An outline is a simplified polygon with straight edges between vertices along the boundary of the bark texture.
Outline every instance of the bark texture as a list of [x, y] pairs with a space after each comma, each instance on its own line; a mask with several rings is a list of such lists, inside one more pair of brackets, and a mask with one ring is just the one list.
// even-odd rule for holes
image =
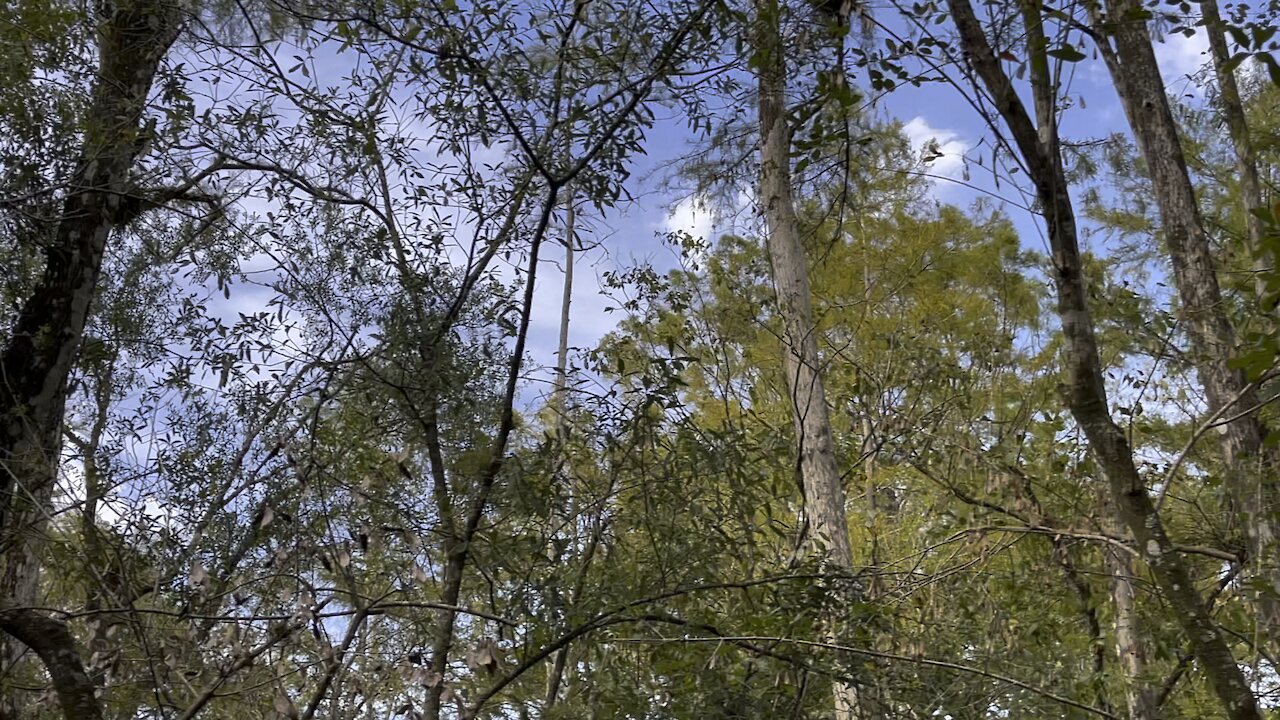
[[1218, 106], [1228, 131], [1234, 153], [1244, 210], [1249, 247], [1254, 256], [1255, 286], [1259, 298], [1265, 293], [1265, 283], [1260, 273], [1270, 267], [1273, 260], [1264, 253], [1262, 243], [1265, 230], [1262, 219], [1250, 211], [1263, 206], [1263, 192], [1254, 149], [1235, 73], [1228, 65], [1230, 58], [1223, 22], [1216, 0], [1204, 0], [1200, 5], [1218, 90]]
[[84, 668], [75, 639], [64, 623], [31, 610], [19, 609], [0, 610], [0, 629], [24, 644], [38, 655], [49, 674], [65, 720], [99, 720], [103, 717], [99, 702], [95, 695], [96, 687]]
[[[1117, 547], [1109, 547], [1104, 550], [1104, 560], [1109, 579], [1110, 592], [1114, 616], [1114, 634], [1116, 654], [1125, 682], [1125, 695], [1128, 717], [1132, 720], [1158, 720], [1160, 716], [1156, 694], [1146, 678], [1146, 653], [1138, 611], [1135, 589], [1136, 570], [1133, 556], [1128, 552]], [[1121, 528], [1112, 526], [1111, 532], [1122, 532]]]
[[[767, 242], [779, 312], [783, 320], [783, 349], [797, 442], [798, 464], [804, 492], [804, 512], [810, 525], [810, 539], [816, 551], [824, 552], [834, 566], [847, 569], [853, 566], [843, 484], [835, 458], [834, 441], [821, 371], [811, 303], [808, 265], [795, 212], [791, 175], [791, 136], [785, 105], [785, 59], [778, 21], [780, 9], [776, 0], [762, 0], [757, 6], [757, 53], [762, 62], [758, 71], [760, 149], [760, 197], [767, 226]], [[835, 717], [839, 720], [869, 717], [868, 710], [861, 708], [858, 687], [837, 681], [834, 686]]]
[[[1134, 0], [1108, 0], [1106, 17], [1094, 20], [1107, 63], [1138, 146], [1149, 173], [1197, 372], [1204, 387], [1209, 413], [1230, 406], [1227, 416], [1241, 415], [1221, 428], [1220, 451], [1225, 466], [1224, 483], [1235, 530], [1243, 533], [1249, 556], [1275, 591], [1257, 596], [1264, 636], [1271, 638], [1280, 626], [1280, 568], [1272, 558], [1280, 531], [1280, 521], [1273, 515], [1280, 499], [1275, 479], [1267, 469], [1276, 454], [1262, 447], [1267, 431], [1256, 415], [1239, 413], [1258, 404], [1258, 395], [1249, 385], [1243, 372], [1230, 365], [1236, 351], [1237, 337], [1222, 298], [1210, 242], [1189, 173], [1176, 122], [1170, 106], [1141, 3]], [[1254, 198], [1260, 196], [1255, 166], [1250, 174], [1247, 130], [1241, 110], [1228, 124], [1246, 186], [1252, 177]], [[1219, 81], [1229, 78], [1222, 91], [1233, 95], [1238, 108], [1239, 95], [1232, 75], [1219, 69]], [[1226, 52], [1219, 17], [1217, 25], [1219, 49]], [[1204, 3], [1210, 16], [1218, 14], [1212, 1]], [[1261, 227], [1249, 229], [1261, 241]], [[1215, 41], [1210, 31], [1211, 52]]]
[[65, 199], [59, 221], [48, 246], [42, 279], [22, 308], [0, 360], [4, 381], [0, 388], [0, 461], [9, 471], [0, 475], [0, 528], [11, 534], [17, 517], [29, 513], [31, 500], [40, 498], [54, 478], [59, 451], [66, 386], [95, 292], [108, 235], [135, 211], [129, 202], [135, 193], [130, 174], [147, 137], [139, 122], [160, 61], [178, 34], [178, 23], [171, 5], [159, 0], [124, 0], [116, 5], [100, 29], [98, 75], [94, 85], [78, 173], [67, 183], [72, 190]]
[[[79, 161], [57, 220], [46, 235], [43, 276], [21, 308], [0, 359], [0, 497], [0, 597], [15, 605], [33, 605], [37, 599], [40, 547], [56, 478], [68, 381], [95, 293], [110, 232], [136, 215], [144, 203], [130, 175], [148, 137], [141, 118], [160, 63], [180, 31], [180, 20], [174, 5], [163, 0], [122, 0], [107, 4], [98, 32], [99, 66], [92, 90]], [[99, 717], [92, 694], [65, 692], [71, 682], [70, 658], [80, 665], [71, 637], [60, 622], [49, 617], [11, 614], [1, 628], [36, 651], [53, 677], [68, 718]]]
[[1184, 561], [1171, 543], [1134, 462], [1128, 438], [1111, 417], [1088, 300], [1078, 242], [1077, 227], [1059, 146], [1055, 96], [1040, 19], [1042, 10], [1037, 4], [1026, 4], [1027, 50], [1037, 118], [1033, 121], [988, 39], [968, 0], [947, 0], [967, 62], [992, 101], [1028, 171], [1045, 218], [1051, 250], [1058, 311], [1064, 336], [1066, 380], [1060, 391], [1085, 435], [1107, 484], [1119, 521], [1128, 529], [1190, 643], [1226, 715], [1233, 720], [1259, 720], [1259, 707], [1226, 641], [1199, 594]]

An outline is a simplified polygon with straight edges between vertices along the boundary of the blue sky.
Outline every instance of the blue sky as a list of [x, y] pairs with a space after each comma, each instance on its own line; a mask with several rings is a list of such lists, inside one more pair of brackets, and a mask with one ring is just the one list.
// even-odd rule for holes
[[[647, 154], [636, 159], [629, 189], [636, 200], [606, 213], [603, 217], [581, 212], [579, 234], [593, 248], [578, 256], [570, 338], [571, 347], [588, 350], [613, 328], [622, 315], [604, 310], [615, 303], [601, 295], [601, 274], [647, 262], [663, 269], [674, 267], [678, 258], [659, 238], [667, 232], [679, 230], [710, 238], [736, 230], [733, 218], [717, 218], [713, 210], [700, 208], [697, 198], [676, 196], [666, 189], [659, 168], [688, 150], [689, 134], [682, 120], [660, 120], [647, 136]], [[967, 157], [972, 162], [990, 131], [952, 88], [938, 83], [916, 88], [905, 86], [885, 97], [873, 110], [882, 120], [897, 120], [916, 151], [933, 139], [943, 154], [932, 163], [931, 173], [942, 177], [932, 183], [933, 196], [941, 202], [966, 206], [987, 191], [1009, 194], [1013, 189], [1005, 182], [997, 191], [988, 171], [971, 164], [970, 180], [976, 191], [945, 180], [961, 178]], [[546, 247], [540, 271], [528, 350], [535, 366], [526, 371], [532, 379], [521, 398], [536, 405], [555, 362], [561, 294], [561, 248], [553, 242]], [[1076, 64], [1072, 92], [1085, 98], [1087, 109], [1078, 105], [1067, 112], [1063, 133], [1070, 138], [1094, 137], [1125, 130], [1124, 119], [1105, 68], [1100, 61], [1090, 59]], [[1157, 49], [1169, 89], [1181, 94], [1194, 86], [1185, 78], [1205, 63], [1203, 36], [1188, 38], [1175, 34]], [[227, 300], [212, 286], [203, 289], [213, 313], [232, 323], [240, 315], [266, 311], [273, 294], [267, 278], [259, 278], [257, 284], [236, 283]], [[1007, 209], [1030, 249], [1045, 250], [1037, 220], [1025, 211], [1011, 207]], [[339, 77], [350, 70], [349, 58], [317, 51], [311, 65], [313, 76]], [[241, 211], [261, 218], [274, 204], [252, 195], [240, 202]], [[237, 90], [224, 84], [208, 102], [225, 102], [235, 97]], [[263, 256], [246, 258], [246, 269], [269, 268], [272, 264]], [[500, 160], [504, 147], [489, 148], [490, 160]], [[498, 268], [509, 279], [516, 272], [513, 265]], [[203, 378], [211, 387], [217, 383], [216, 371]], [[134, 447], [140, 459], [151, 451], [146, 447]], [[278, 54], [285, 59], [292, 53], [284, 48]], [[158, 514], [158, 508], [148, 506], [147, 513]], [[562, 236], [557, 228], [550, 237]], [[989, 158], [989, 147], [981, 152]]]
[[[619, 211], [616, 216], [592, 219], [605, 246], [588, 254], [575, 279], [571, 345], [589, 347], [614, 326], [617, 316], [603, 312], [594, 278], [600, 270], [626, 266], [637, 261], [651, 261], [660, 267], [671, 267], [674, 258], [657, 237], [666, 231], [681, 230], [710, 238], [731, 230], [732, 219], [717, 219], [711, 209], [700, 208], [698, 199], [655, 192], [658, 177], [644, 181], [654, 187], [637, 187], [638, 202]], [[991, 131], [950, 86], [934, 83], [915, 88], [907, 85], [888, 95], [873, 109], [882, 119], [902, 122], [904, 133], [918, 152], [929, 141], [936, 141], [943, 155], [931, 163], [930, 173], [943, 177], [932, 181], [932, 194], [938, 201], [965, 207], [983, 195], [981, 189], [1016, 199], [1018, 195], [1007, 181], [996, 189], [988, 170], [973, 163], [978, 154], [989, 159], [991, 149], [978, 147]], [[1070, 138], [1100, 137], [1113, 132], [1127, 132], [1126, 122], [1102, 60], [1089, 59], [1076, 64], [1072, 92], [1086, 101], [1067, 111], [1062, 132]], [[1195, 90], [1188, 77], [1207, 61], [1205, 36], [1198, 34], [1191, 38], [1175, 34], [1156, 47], [1168, 90], [1182, 94]], [[550, 365], [554, 352], [560, 297], [560, 277], [556, 268], [547, 267], [541, 276], [531, 350], [536, 361]], [[681, 124], [658, 125], [649, 135], [648, 166], [680, 154], [689, 138]], [[1047, 251], [1037, 220], [1021, 208], [1005, 206], [1029, 249]], [[978, 191], [949, 180], [961, 180], [967, 157], [970, 164], [970, 182]], [[648, 167], [643, 166], [633, 175], [640, 178]]]
[[[709, 238], [735, 230], [733, 218], [718, 218], [712, 209], [699, 207], [699, 198], [677, 196], [667, 188], [661, 168], [688, 150], [690, 137], [681, 118], [660, 118], [647, 135], [646, 154], [635, 159], [628, 191], [637, 199], [597, 217], [581, 211], [579, 234], [592, 249], [578, 255], [570, 338], [571, 347], [590, 348], [615, 325], [621, 314], [604, 311], [612, 303], [600, 296], [600, 274], [648, 262], [661, 269], [674, 267], [677, 257], [659, 238], [668, 231], [681, 230]], [[989, 169], [974, 162], [981, 155], [990, 166], [990, 132], [954, 88], [937, 82], [919, 87], [904, 86], [882, 98], [871, 110], [882, 120], [897, 120], [916, 151], [933, 140], [943, 154], [931, 163], [933, 197], [942, 202], [965, 206], [987, 192], [1018, 199], [1016, 188], [1006, 181], [995, 187]], [[1071, 93], [1085, 99], [1066, 112], [1063, 135], [1072, 138], [1097, 137], [1126, 128], [1107, 70], [1099, 60], [1091, 59], [1072, 65]], [[528, 350], [536, 366], [554, 366], [561, 295], [561, 247], [551, 243], [543, 254]], [[1170, 90], [1181, 94], [1194, 87], [1186, 78], [1206, 61], [1204, 36], [1173, 35], [1156, 49]], [[213, 287], [207, 288], [212, 310], [229, 322], [244, 314], [264, 311], [273, 293], [263, 284], [237, 284], [225, 302]], [[353, 69], [352, 54], [339, 55], [323, 46], [308, 57], [312, 77], [341, 78]], [[1037, 219], [1018, 207], [1005, 207], [1031, 250], [1046, 251]], [[237, 89], [225, 84], [218, 88], [208, 87], [210, 105], [243, 99]], [[241, 210], [261, 218], [273, 204], [260, 197], [249, 196], [240, 203]], [[295, 48], [281, 48], [276, 54], [285, 65], [294, 63]], [[512, 258], [511, 265], [498, 268], [502, 277], [514, 277], [520, 258]], [[507, 149], [497, 146], [485, 151], [490, 160], [499, 160]], [[946, 179], [961, 180], [967, 162], [972, 189]], [[247, 267], [270, 265], [262, 256], [247, 259]], [[391, 113], [396, 122], [409, 122], [407, 109]], [[434, 150], [427, 143], [419, 151], [425, 164]], [[393, 109], [408, 100], [408, 89], [391, 104]], [[562, 235], [556, 228], [551, 237]]]

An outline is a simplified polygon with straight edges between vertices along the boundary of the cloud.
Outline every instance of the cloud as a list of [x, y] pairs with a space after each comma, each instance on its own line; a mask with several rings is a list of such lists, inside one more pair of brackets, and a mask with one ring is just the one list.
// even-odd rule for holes
[[1153, 44], [1156, 58], [1166, 85], [1174, 83], [1198, 72], [1208, 60], [1208, 38], [1202, 30], [1197, 30], [1193, 36], [1188, 37], [1180, 33], [1172, 33], [1166, 36], [1163, 41]]
[[661, 229], [665, 232], [686, 232], [696, 238], [701, 238], [709, 242], [715, 240], [711, 235], [714, 228], [714, 215], [703, 199], [696, 196], [691, 196], [683, 199], [671, 208], [661, 224]]
[[934, 175], [956, 179], [962, 178], [964, 167], [964, 154], [969, 145], [955, 131], [933, 127], [921, 116], [916, 116], [903, 125], [903, 131], [909, 142], [913, 151], [925, 158], [930, 168], [929, 172]]

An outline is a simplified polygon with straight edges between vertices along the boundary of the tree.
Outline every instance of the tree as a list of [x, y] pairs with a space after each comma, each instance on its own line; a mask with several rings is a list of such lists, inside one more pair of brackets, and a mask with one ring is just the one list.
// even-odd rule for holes
[[[950, 3], [859, 8], [850, 3], [569, 0], [177, 6], [122, 0], [91, 17], [87, 8], [20, 2], [0, 10], [0, 147], [1, 360], [11, 372], [0, 546], [9, 582], [0, 612], [6, 657], [0, 671], [4, 716], [197, 719], [792, 718], [1185, 717], [1254, 717], [1275, 702], [1274, 659], [1257, 620], [1270, 570], [1238, 507], [1270, 514], [1263, 462], [1244, 461], [1238, 431], [1215, 443], [1215, 427], [1269, 426], [1275, 373], [1271, 211], [1263, 201], [1274, 160], [1273, 16], [1267, 7], [1144, 8]], [[1111, 59], [1124, 98], [1153, 101], [1152, 39], [1163, 23], [1211, 30], [1213, 70], [1193, 78], [1209, 101], [1165, 99], [1167, 114], [1106, 138], [1060, 137], [1061, 116], [1084, 109], [1068, 71], [1090, 41]], [[653, 179], [716, 215], [717, 238], [667, 232], [653, 262], [620, 260], [612, 223], [645, 231]], [[919, 144], [892, 115], [904, 86], [924, 84], [975, 109], [990, 129], [975, 143]], [[594, 303], [617, 323], [594, 346], [573, 349], [567, 332]], [[685, 124], [688, 153], [650, 174], [640, 154], [670, 157], [672, 129]], [[983, 199], [953, 207], [941, 185], [959, 153], [956, 179]], [[599, 303], [579, 302], [584, 266], [602, 256]], [[1018, 222], [1015, 208], [1044, 219], [1048, 257]], [[1183, 166], [1151, 170], [1152, 146], [1176, 148]], [[1178, 258], [1158, 242], [1180, 227]]]
[[[1222, 299], [1209, 240], [1188, 170], [1177, 126], [1163, 84], [1146, 21], [1147, 11], [1135, 2], [1124, 1], [1093, 9], [1093, 29], [1102, 55], [1110, 71], [1149, 174], [1160, 214], [1162, 229], [1182, 304], [1197, 371], [1204, 386], [1210, 414], [1231, 415], [1220, 440], [1232, 513], [1239, 515], [1251, 557], [1259, 560], [1269, 555], [1278, 531], [1275, 519], [1261, 509], [1275, 503], [1276, 489], [1265, 473], [1250, 467], [1250, 463], [1268, 457], [1262, 443], [1268, 432], [1252, 409], [1259, 405], [1256, 390], [1233, 360], [1238, 341]], [[1257, 203], [1257, 182], [1250, 173], [1246, 137], [1239, 112], [1229, 111], [1229, 127], [1242, 154], [1242, 179], [1248, 186], [1246, 203]], [[1264, 635], [1270, 636], [1280, 614], [1275, 592], [1258, 595]], [[1220, 59], [1222, 45], [1220, 23], [1211, 23], [1211, 45]], [[1219, 80], [1227, 79], [1226, 92], [1230, 95], [1235, 83], [1219, 59]], [[1277, 585], [1273, 567], [1263, 571], [1271, 585]]]
[[1024, 8], [1032, 89], [1037, 119], [1031, 120], [968, 2], [957, 0], [949, 4], [966, 55], [974, 73], [990, 95], [1032, 180], [1043, 211], [1053, 253], [1053, 270], [1066, 348], [1065, 368], [1069, 377], [1063, 392], [1069, 408], [1084, 431], [1107, 483], [1120, 520], [1126, 525], [1169, 602], [1176, 608], [1183, 631], [1209, 676], [1223, 708], [1229, 717], [1258, 718], [1257, 704], [1221, 632], [1191, 580], [1184, 561], [1171, 543], [1134, 462], [1128, 439], [1111, 418], [1082, 272], [1075, 222], [1058, 140], [1055, 93], [1040, 10], [1034, 6]]
[[[53, 186], [57, 215], [41, 224], [23, 229], [30, 236], [15, 238], [21, 247], [42, 247], [46, 258], [40, 277], [23, 300], [0, 359], [6, 381], [0, 396], [0, 416], [3, 420], [0, 461], [6, 469], [0, 481], [0, 530], [5, 548], [0, 593], [19, 608], [36, 604], [38, 592], [37, 538], [44, 527], [62, 447], [62, 419], [68, 381], [94, 297], [106, 246], [114, 230], [150, 207], [167, 204], [190, 194], [197, 184], [158, 189], [138, 186], [134, 171], [148, 139], [142, 116], [160, 64], [181, 29], [182, 19], [169, 4], [127, 1], [110, 5], [96, 37], [99, 61], [86, 110], [90, 118], [114, 118], [114, 122], [87, 124], [72, 175], [64, 179], [66, 190]], [[29, 610], [13, 609], [4, 616], [4, 631], [36, 650], [54, 678], [66, 718], [101, 716], [71, 634], [56, 621]]]
[[[759, 92], [760, 180], [761, 203], [768, 228], [768, 243], [778, 305], [785, 326], [783, 343], [797, 446], [797, 473], [804, 491], [806, 517], [811, 524], [811, 544], [827, 555], [836, 568], [853, 569], [853, 554], [849, 538], [843, 483], [836, 462], [827, 396], [825, 392], [810, 299], [808, 271], [795, 210], [791, 179], [791, 132], [786, 115], [786, 64], [780, 29], [781, 6], [776, 2], [758, 4], [755, 52], [760, 60], [757, 72]], [[841, 720], [879, 715], [861, 700], [856, 685], [835, 684], [835, 717]]]

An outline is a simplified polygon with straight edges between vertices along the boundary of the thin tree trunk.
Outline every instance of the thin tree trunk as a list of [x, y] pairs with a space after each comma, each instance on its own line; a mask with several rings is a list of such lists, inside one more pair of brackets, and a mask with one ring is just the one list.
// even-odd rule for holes
[[1046, 221], [1065, 350], [1066, 382], [1062, 389], [1065, 401], [1085, 434], [1107, 484], [1120, 521], [1127, 526], [1198, 659], [1227, 716], [1233, 720], [1259, 720], [1258, 704], [1221, 632], [1196, 588], [1185, 563], [1169, 538], [1136, 467], [1126, 435], [1111, 417], [1084, 281], [1075, 220], [1058, 141], [1056, 99], [1050, 73], [1039, 4], [1027, 3], [1025, 7], [1028, 57], [1037, 121], [1032, 120], [990, 43], [968, 0], [948, 0], [966, 59], [992, 99], [1031, 178]]
[[[1146, 22], [1129, 18], [1144, 18], [1142, 5], [1134, 0], [1108, 0], [1109, 18], [1095, 20], [1102, 50], [1151, 179], [1196, 366], [1211, 414], [1234, 400], [1240, 410], [1257, 405], [1257, 394], [1249, 388], [1244, 372], [1231, 366], [1237, 339], [1222, 298], [1210, 245], [1186, 163], [1175, 119], [1172, 114]], [[1280, 460], [1262, 445], [1267, 431], [1256, 415], [1248, 413], [1221, 427], [1220, 450], [1225, 466], [1224, 483], [1235, 528], [1244, 533], [1251, 561], [1266, 564], [1262, 576], [1280, 592], [1280, 568], [1268, 560], [1280, 535], [1280, 521], [1274, 515], [1280, 491], [1262, 459]], [[1280, 598], [1274, 593], [1258, 593], [1263, 637], [1272, 638], [1280, 627]], [[1251, 154], [1239, 155], [1240, 142], [1249, 143], [1241, 112], [1232, 131], [1239, 162], [1245, 163]], [[1254, 166], [1252, 193], [1260, 196]], [[1207, 11], [1216, 16], [1216, 6]], [[1228, 82], [1234, 92], [1234, 77]]]
[[1263, 207], [1263, 193], [1253, 145], [1234, 69], [1227, 68], [1230, 57], [1223, 23], [1216, 0], [1203, 0], [1200, 5], [1219, 92], [1219, 108], [1223, 115], [1233, 147], [1245, 215], [1249, 250], [1254, 258], [1255, 291], [1260, 299], [1265, 293], [1265, 282], [1262, 273], [1270, 268], [1273, 261], [1263, 250], [1264, 224], [1262, 218], [1254, 214], [1254, 210]]
[[[570, 187], [567, 192], [565, 228], [565, 262], [556, 371], [554, 381], [551, 409], [555, 415], [557, 448], [561, 454], [557, 464], [562, 468], [566, 467], [567, 461], [565, 450], [569, 429], [567, 410], [567, 371], [568, 345], [572, 298], [575, 246], [576, 213], [574, 193]], [[547, 679], [544, 701], [544, 712], [557, 703], [568, 657], [569, 647], [553, 652], [551, 666]], [[571, 481], [568, 487], [570, 495], [568, 500], [570, 507], [568, 522], [573, 523], [575, 541], [577, 521], [573, 506], [576, 494]], [[556, 519], [553, 512], [553, 524]], [[570, 602], [577, 598], [571, 597]]]
[[[804, 512], [810, 524], [812, 550], [825, 553], [832, 565], [842, 569], [852, 568], [853, 560], [845, 507], [845, 493], [835, 457], [833, 436], [822, 378], [812, 313], [806, 257], [795, 212], [791, 180], [791, 135], [785, 105], [785, 60], [779, 25], [780, 8], [777, 0], [761, 0], [757, 5], [756, 52], [761, 59], [758, 72], [760, 140], [760, 195], [767, 227], [767, 241], [779, 311], [784, 323], [783, 346], [804, 495]], [[835, 717], [840, 720], [864, 717], [857, 686], [843, 682], [834, 683]]]
[[1158, 720], [1159, 714], [1155, 693], [1146, 680], [1146, 655], [1139, 623], [1133, 579], [1135, 571], [1132, 555], [1124, 550], [1112, 547], [1104, 549], [1114, 614], [1114, 627], [1116, 651], [1120, 666], [1124, 675], [1127, 710], [1131, 720]]

